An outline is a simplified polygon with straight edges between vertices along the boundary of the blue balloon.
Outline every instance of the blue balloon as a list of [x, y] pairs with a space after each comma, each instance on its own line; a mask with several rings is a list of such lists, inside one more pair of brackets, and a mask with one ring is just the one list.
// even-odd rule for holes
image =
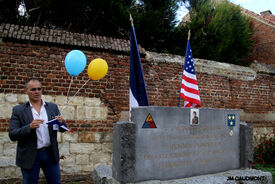
[[82, 51], [78, 50], [72, 50], [66, 55], [65, 60], [65, 67], [69, 74], [73, 76], [76, 76], [80, 74], [85, 68], [87, 60], [85, 55]]

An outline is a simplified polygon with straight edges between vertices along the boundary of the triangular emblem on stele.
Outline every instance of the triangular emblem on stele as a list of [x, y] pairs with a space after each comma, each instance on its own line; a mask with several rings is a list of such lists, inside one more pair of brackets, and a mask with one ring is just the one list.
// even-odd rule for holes
[[157, 128], [155, 123], [150, 113], [149, 113], [142, 127], [143, 128]]

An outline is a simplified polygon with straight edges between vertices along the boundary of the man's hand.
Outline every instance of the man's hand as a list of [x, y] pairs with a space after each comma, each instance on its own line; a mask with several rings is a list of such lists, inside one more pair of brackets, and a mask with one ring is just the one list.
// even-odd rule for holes
[[40, 127], [40, 124], [44, 122], [44, 120], [40, 119], [34, 119], [30, 124], [30, 129], [35, 129]]
[[62, 116], [55, 116], [55, 120], [56, 119], [62, 124], [64, 120]]
[[61, 154], [60, 159], [65, 160], [66, 158], [63, 154], [62, 156]]

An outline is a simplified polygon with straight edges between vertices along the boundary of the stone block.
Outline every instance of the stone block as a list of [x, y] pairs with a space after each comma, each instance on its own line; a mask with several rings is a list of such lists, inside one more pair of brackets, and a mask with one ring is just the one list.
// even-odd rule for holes
[[102, 105], [102, 103], [100, 99], [101, 98], [91, 98], [85, 97], [84, 100], [84, 106], [86, 106], [97, 107]]
[[4, 156], [14, 156], [15, 158], [16, 152], [16, 143], [5, 143], [4, 146]]
[[76, 110], [76, 116], [77, 120], [87, 120], [88, 118], [86, 116], [86, 109], [89, 107], [79, 106], [78, 106]]
[[17, 103], [17, 94], [6, 94], [5, 97], [6, 102], [10, 103], [14, 103], [12, 104]]
[[72, 97], [69, 98], [70, 103], [68, 104], [71, 105], [83, 106], [84, 102], [84, 98], [80, 96], [75, 96], [72, 100]]
[[80, 120], [84, 119], [85, 120], [95, 120], [96, 114], [97, 112], [95, 111], [99, 108], [97, 107], [92, 107], [80, 106], [82, 107], [78, 107], [77, 110], [77, 119]]
[[25, 94], [18, 94], [18, 103], [21, 104], [28, 102], [29, 100], [28, 96]]
[[0, 143], [4, 143], [3, 144], [7, 142], [9, 143], [11, 141], [9, 137], [8, 132], [0, 132]]
[[65, 155], [65, 158], [64, 159], [60, 159], [60, 165], [63, 167], [70, 165], [72, 165], [76, 164], [76, 155], [72, 154], [68, 155]]
[[84, 133], [80, 133], [79, 136], [79, 142], [84, 143], [93, 143], [97, 142], [95, 139], [96, 135], [95, 137], [95, 132], [86, 132]]
[[[209, 60], [199, 59], [194, 59], [195, 67], [196, 67], [196, 71], [200, 73], [204, 73], [212, 75], [212, 74], [222, 76], [228, 77], [234, 79], [239, 79], [239, 75], [241, 72], [242, 76], [242, 80], [246, 81], [250, 81], [255, 79], [257, 74], [254, 70], [248, 67], [244, 67], [237, 65], [218, 62]], [[173, 55], [169, 54], [159, 53], [153, 52], [149, 52], [148, 51], [147, 56], [150, 60], [155, 61], [152, 63], [161, 63], [159, 62], [174, 63], [183, 64], [185, 59], [184, 56]]]
[[81, 167], [80, 165], [68, 165], [65, 167], [61, 167], [61, 172], [66, 174], [70, 174], [81, 173], [82, 172]]
[[65, 132], [61, 134], [62, 138], [62, 142], [64, 143], [69, 142], [73, 142], [74, 143], [78, 142], [78, 134], [74, 133], [76, 134], [73, 134], [69, 132]]
[[[240, 168], [240, 139], [239, 135], [240, 127], [239, 111], [230, 109], [220, 109], [202, 108], [198, 109], [199, 120], [199, 124], [192, 125], [191, 120], [193, 113], [192, 109], [188, 108], [168, 107], [141, 107], [137, 108], [133, 108], [131, 116], [133, 123], [129, 122], [119, 122], [114, 125], [113, 146], [113, 177], [122, 183], [144, 181], [152, 179], [166, 180], [193, 176], [218, 172]], [[151, 126], [154, 122], [155, 126]]]
[[120, 116], [120, 117], [119, 121], [128, 121], [129, 119], [129, 111], [121, 111]]
[[[275, 111], [270, 111], [268, 112], [267, 117], [268, 120], [270, 120], [270, 121], [275, 121]], [[275, 98], [275, 97], [274, 97]], [[274, 103], [275, 103], [275, 102]], [[275, 105], [275, 104], [274, 105]]]
[[111, 143], [102, 143], [102, 152], [105, 153], [111, 153], [112, 155], [113, 151], [113, 144]]
[[256, 76], [256, 72], [250, 68], [246, 67], [242, 67], [238, 65], [236, 65], [224, 63], [214, 61], [199, 59], [194, 59], [195, 61], [196, 71], [200, 72], [201, 73], [213, 74], [221, 76], [226, 76], [232, 79], [239, 79], [239, 75], [241, 72], [242, 76], [242, 80], [249, 81], [254, 80]]
[[[5, 168], [1, 168], [0, 166], [0, 178], [4, 178], [5, 176]], [[0, 158], [1, 158], [1, 157], [0, 156]]]
[[[265, 172], [260, 170], [250, 169], [243, 169], [241, 170], [229, 170], [225, 172], [222, 172], [210, 174], [191, 177], [174, 179], [168, 180], [156, 180], [158, 179], [138, 182], [135, 182], [135, 184], [272, 184], [272, 174], [269, 172]], [[108, 170], [108, 166], [104, 165], [99, 167], [100, 166], [96, 165], [94, 171], [93, 171], [91, 176], [95, 184], [107, 183], [110, 184], [117, 184], [117, 181], [113, 179]]]
[[76, 157], [76, 164], [79, 165], [84, 165], [89, 163], [89, 155], [87, 154], [77, 154]]
[[240, 120], [246, 122], [250, 122], [267, 121], [275, 121], [275, 112], [271, 111], [270, 111], [267, 113], [248, 113], [243, 111], [245, 110], [240, 110]]
[[15, 161], [15, 157], [2, 156], [1, 158], [0, 156], [0, 167], [7, 167], [16, 166]]
[[20, 167], [16, 167], [16, 172], [15, 170], [16, 175], [14, 176], [18, 177], [22, 177], [22, 173]]
[[70, 146], [70, 153], [83, 154], [98, 153], [102, 151], [101, 149], [101, 145], [99, 144], [83, 143], [71, 143]]
[[15, 177], [17, 173], [16, 171], [16, 167], [7, 167], [4, 169], [4, 173], [5, 177]]
[[102, 141], [100, 142], [112, 142], [113, 138], [113, 133], [111, 132], [103, 132], [102, 135]]
[[108, 107], [93, 107], [83, 106], [79, 106], [77, 109], [77, 120], [106, 120], [108, 111], [107, 108]]
[[62, 136], [60, 135], [64, 134], [59, 132], [57, 134], [57, 139], [58, 143], [62, 142]]
[[[192, 112], [190, 108], [164, 107], [142, 107], [132, 109], [132, 120], [137, 124], [136, 131], [136, 156], [137, 154], [135, 167], [136, 175], [136, 181], [141, 181], [151, 178], [168, 179], [186, 177], [217, 172], [232, 169], [236, 169], [240, 167], [239, 156], [239, 111], [228, 109], [222, 109], [200, 108], [198, 113], [199, 115], [199, 124], [195, 126], [190, 124]], [[145, 123], [149, 113], [154, 121], [157, 128], [142, 128]], [[231, 117], [234, 116], [234, 125], [231, 129], [228, 125], [230, 116], [230, 123], [232, 121]], [[186, 172], [181, 172], [183, 170]]]
[[[66, 106], [62, 113], [62, 117], [66, 120], [74, 120], [75, 118], [75, 107], [73, 106], [68, 106], [70, 105]], [[60, 110], [64, 107], [62, 106], [59, 107], [60, 111], [62, 111]]]
[[116, 180], [126, 182], [133, 182], [135, 178], [135, 165], [136, 159], [135, 161], [136, 155], [135, 156], [136, 150], [136, 124], [132, 122], [118, 122], [114, 125], [113, 146], [113, 151], [112, 175]]
[[253, 161], [253, 124], [250, 123], [248, 124], [244, 122], [240, 122], [240, 167], [243, 168], [251, 168], [251, 164]]
[[97, 114], [96, 112], [95, 120], [106, 120], [107, 118], [108, 112], [108, 108], [106, 107], [100, 107], [102, 108], [98, 109]]
[[59, 106], [65, 106], [63, 105], [67, 104], [68, 101], [66, 96], [61, 96], [59, 95], [55, 97], [55, 103]]
[[5, 103], [5, 94], [4, 93], [0, 93], [0, 102], [1, 104]]
[[59, 151], [60, 155], [69, 155], [70, 153], [69, 149], [70, 151], [70, 147], [69, 142], [65, 142], [60, 144], [59, 145]]
[[87, 142], [94, 143], [101, 143], [112, 142], [112, 133], [110, 132], [87, 132], [79, 134], [79, 142], [83, 142], [83, 143]]
[[102, 153], [100, 154], [96, 154], [90, 155], [90, 160], [92, 160], [92, 163], [96, 165], [97, 164], [104, 164], [111, 165], [111, 158], [112, 154], [110, 153]]
[[0, 113], [0, 118], [7, 119], [9, 119], [11, 116], [13, 107], [16, 105], [12, 104], [14, 105], [7, 103], [3, 104], [0, 104], [0, 110], [1, 108]]
[[42, 99], [47, 102], [55, 103], [55, 98], [52, 96], [48, 95], [44, 95], [43, 94]]
[[100, 141], [101, 143], [102, 138], [102, 134], [104, 133], [99, 132], [95, 132], [93, 133], [94, 135], [95, 142], [99, 143]]
[[84, 172], [92, 172], [94, 168], [94, 165], [90, 162], [84, 165], [81, 165], [81, 170]]
[[274, 75], [274, 67], [271, 66], [273, 65], [269, 65], [262, 63], [258, 63], [258, 62], [254, 60], [252, 64], [251, 62], [250, 69], [251, 67], [254, 71], [255, 69], [255, 72], [260, 73], [273, 73]]
[[95, 184], [119, 184], [119, 182], [115, 180], [112, 176], [112, 168], [106, 165], [101, 164], [97, 164], [99, 165], [96, 165], [94, 170], [91, 175], [91, 177], [93, 180]]
[[3, 143], [2, 145], [0, 141], [0, 157], [3, 156], [4, 156], [3, 147], [4, 147]]

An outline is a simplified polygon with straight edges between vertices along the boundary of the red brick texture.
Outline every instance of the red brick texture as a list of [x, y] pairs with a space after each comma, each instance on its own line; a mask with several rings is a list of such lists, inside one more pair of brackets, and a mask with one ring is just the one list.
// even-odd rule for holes
[[252, 38], [255, 42], [249, 58], [251, 60], [256, 60], [260, 63], [271, 64], [275, 65], [275, 26], [274, 15], [270, 15], [269, 17], [265, 16], [262, 16], [250, 11], [243, 8], [242, 9], [243, 13], [249, 17], [250, 17], [250, 26], [252, 30]]
[[251, 27], [253, 31], [253, 40], [255, 41], [252, 52], [252, 56], [251, 56], [253, 60], [257, 60], [260, 63], [271, 64], [275, 65], [275, 23], [272, 28], [272, 26], [265, 24], [255, 20], [256, 19], [251, 19]]
[[[68, 52], [74, 48], [73, 46], [64, 48], [62, 45], [53, 45], [43, 42], [31, 42], [27, 43], [20, 40], [15, 40], [4, 39], [0, 44], [0, 93], [11, 93], [22, 94], [25, 81], [30, 77], [36, 77], [42, 81], [44, 95], [66, 95], [70, 83], [71, 77], [66, 71], [63, 60]], [[79, 92], [78, 96], [93, 97], [98, 97], [108, 108], [108, 113], [107, 120], [101, 121], [87, 121], [67, 120], [69, 127], [76, 131], [111, 132], [115, 122], [119, 121], [122, 111], [128, 111], [129, 107], [129, 52], [124, 53], [105, 49], [100, 50], [89, 47], [82, 47], [81, 50], [87, 55], [87, 63], [96, 58], [101, 58], [107, 61], [109, 68], [108, 74], [102, 79], [98, 81], [89, 81], [87, 85]], [[242, 109], [245, 113], [259, 113], [266, 114], [275, 110], [275, 83], [274, 76], [269, 74], [259, 73], [253, 81], [246, 81], [239, 79], [234, 79], [224, 76], [202, 73], [197, 72], [198, 83], [200, 90], [200, 94], [202, 103], [202, 107]], [[149, 100], [151, 106], [177, 106], [182, 73], [182, 65], [177, 63], [161, 62], [154, 62], [142, 58], [142, 62], [144, 71]], [[88, 78], [87, 67], [79, 76], [75, 77], [71, 89], [71, 96], [83, 85]], [[0, 131], [8, 131], [9, 119], [0, 119]], [[269, 122], [257, 120], [257, 123], [275, 127], [275, 122]]]

